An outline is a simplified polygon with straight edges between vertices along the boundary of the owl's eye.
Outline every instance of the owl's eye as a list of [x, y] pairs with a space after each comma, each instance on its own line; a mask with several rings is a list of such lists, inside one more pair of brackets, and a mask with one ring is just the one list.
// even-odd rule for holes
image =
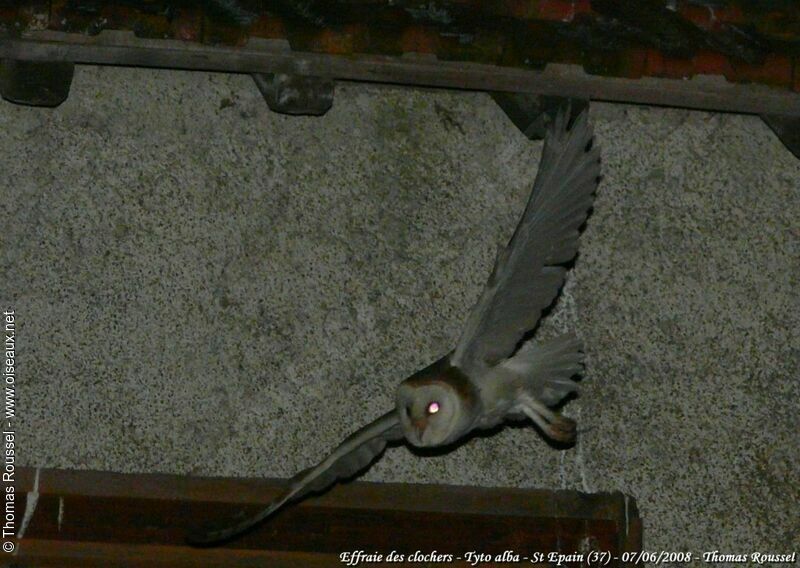
[[440, 409], [440, 407], [439, 403], [434, 401], [429, 404], [427, 408], [427, 413], [430, 415], [437, 413]]

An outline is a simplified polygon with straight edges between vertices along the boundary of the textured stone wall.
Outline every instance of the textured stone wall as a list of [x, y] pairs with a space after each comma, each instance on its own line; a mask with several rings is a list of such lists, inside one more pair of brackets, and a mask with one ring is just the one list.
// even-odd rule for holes
[[[526, 141], [486, 94], [421, 91], [340, 84], [332, 111], [320, 119], [271, 114], [248, 76], [79, 66], [69, 100], [55, 111], [0, 103], [0, 196], [4, 205], [0, 298], [18, 313], [20, 446], [22, 465], [245, 476], [288, 476], [318, 459], [350, 431], [390, 407], [396, 382], [449, 350], [491, 267], [496, 247], [511, 237], [536, 172], [542, 143]], [[636, 497], [645, 520], [647, 549], [790, 552], [800, 547], [796, 502], [800, 501], [800, 381], [800, 165], [758, 118], [596, 103], [591, 114], [602, 151], [604, 176], [574, 271], [541, 334], [573, 330], [585, 341], [588, 363], [582, 395], [565, 408], [584, 431], [575, 447], [564, 452], [549, 447], [531, 427], [508, 428], [492, 438], [476, 438], [446, 456], [420, 457], [404, 448], [391, 449], [365, 478], [375, 480], [624, 491]]]

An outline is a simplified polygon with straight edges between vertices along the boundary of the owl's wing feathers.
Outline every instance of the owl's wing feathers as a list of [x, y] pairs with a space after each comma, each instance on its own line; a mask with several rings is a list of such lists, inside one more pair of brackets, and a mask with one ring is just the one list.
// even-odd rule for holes
[[259, 512], [220, 529], [203, 530], [188, 536], [186, 541], [195, 545], [210, 545], [225, 541], [251, 528], [277, 511], [287, 503], [299, 500], [311, 493], [321, 491], [339, 481], [352, 477], [371, 464], [384, 450], [388, 442], [403, 438], [402, 430], [395, 410], [392, 410], [357, 431], [344, 440], [330, 455], [317, 465], [300, 472], [290, 480], [288, 488], [264, 509]]
[[523, 335], [537, 324], [543, 310], [551, 304], [563, 284], [566, 270], [561, 264], [571, 261], [577, 252], [580, 227], [586, 220], [600, 176], [599, 148], [592, 145], [593, 135], [586, 110], [576, 118], [572, 127], [568, 131], [569, 111], [562, 109], [553, 122], [547, 134], [537, 176], [527, 205], [520, 222], [507, 247], [499, 253], [492, 273], [481, 296], [469, 316], [451, 360], [453, 364], [475, 377], [482, 375], [480, 371], [497, 364], [512, 354]]
[[501, 363], [502, 367], [514, 373], [522, 380], [527, 392], [547, 406], [554, 406], [569, 394], [578, 390], [578, 385], [571, 379], [583, 370], [583, 350], [581, 341], [573, 334], [567, 334], [545, 341], [536, 341], [532, 339], [525, 342], [513, 356]]

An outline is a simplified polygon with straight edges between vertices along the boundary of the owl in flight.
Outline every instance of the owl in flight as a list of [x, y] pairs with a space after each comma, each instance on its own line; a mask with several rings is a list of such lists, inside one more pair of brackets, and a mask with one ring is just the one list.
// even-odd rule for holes
[[600, 177], [599, 149], [594, 144], [586, 110], [569, 125], [569, 108], [560, 110], [547, 132], [539, 168], [525, 211], [507, 247], [499, 252], [491, 276], [469, 316], [454, 350], [398, 384], [394, 408], [349, 436], [322, 462], [293, 476], [286, 490], [263, 510], [224, 528], [192, 533], [187, 540], [194, 545], [212, 545], [233, 538], [279, 510], [286, 504], [327, 488], [362, 471], [382, 453], [388, 442], [403, 440], [419, 448], [453, 444], [473, 430], [490, 428], [508, 420], [529, 418], [552, 440], [569, 443], [575, 439], [575, 422], [551, 409], [577, 388], [572, 378], [582, 370], [582, 345], [574, 335], [564, 335], [543, 343], [523, 337], [537, 325], [543, 311], [553, 302], [565, 280], [566, 266], [577, 254], [579, 232], [588, 215]]

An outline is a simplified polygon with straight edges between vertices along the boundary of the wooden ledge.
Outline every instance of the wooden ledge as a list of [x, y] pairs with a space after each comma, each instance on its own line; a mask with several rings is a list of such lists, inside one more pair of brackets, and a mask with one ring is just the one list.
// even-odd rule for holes
[[[462, 560], [438, 565], [466, 566], [465, 555], [470, 551], [493, 556], [511, 551], [529, 559], [520, 565], [532, 566], [530, 559], [536, 552], [587, 553], [594, 550], [618, 555], [641, 550], [641, 522], [633, 499], [620, 494], [586, 494], [570, 491], [372, 483], [358, 482], [342, 485], [325, 494], [290, 507], [241, 538], [219, 548], [196, 549], [183, 544], [186, 530], [213, 520], [230, 518], [244, 508], [256, 510], [284, 487], [284, 480], [203, 478], [155, 474], [139, 475], [103, 472], [40, 469], [38, 473], [38, 500], [13, 561], [15, 566], [99, 567], [212, 566], [238, 567], [243, 566], [345, 566], [339, 554], [358, 550], [386, 557], [393, 550], [407, 557], [415, 552], [449, 554]], [[36, 470], [22, 467], [17, 473], [17, 524], [35, 486]], [[511, 566], [515, 563], [483, 563], [479, 566]], [[434, 564], [404, 562], [393, 566]]]

